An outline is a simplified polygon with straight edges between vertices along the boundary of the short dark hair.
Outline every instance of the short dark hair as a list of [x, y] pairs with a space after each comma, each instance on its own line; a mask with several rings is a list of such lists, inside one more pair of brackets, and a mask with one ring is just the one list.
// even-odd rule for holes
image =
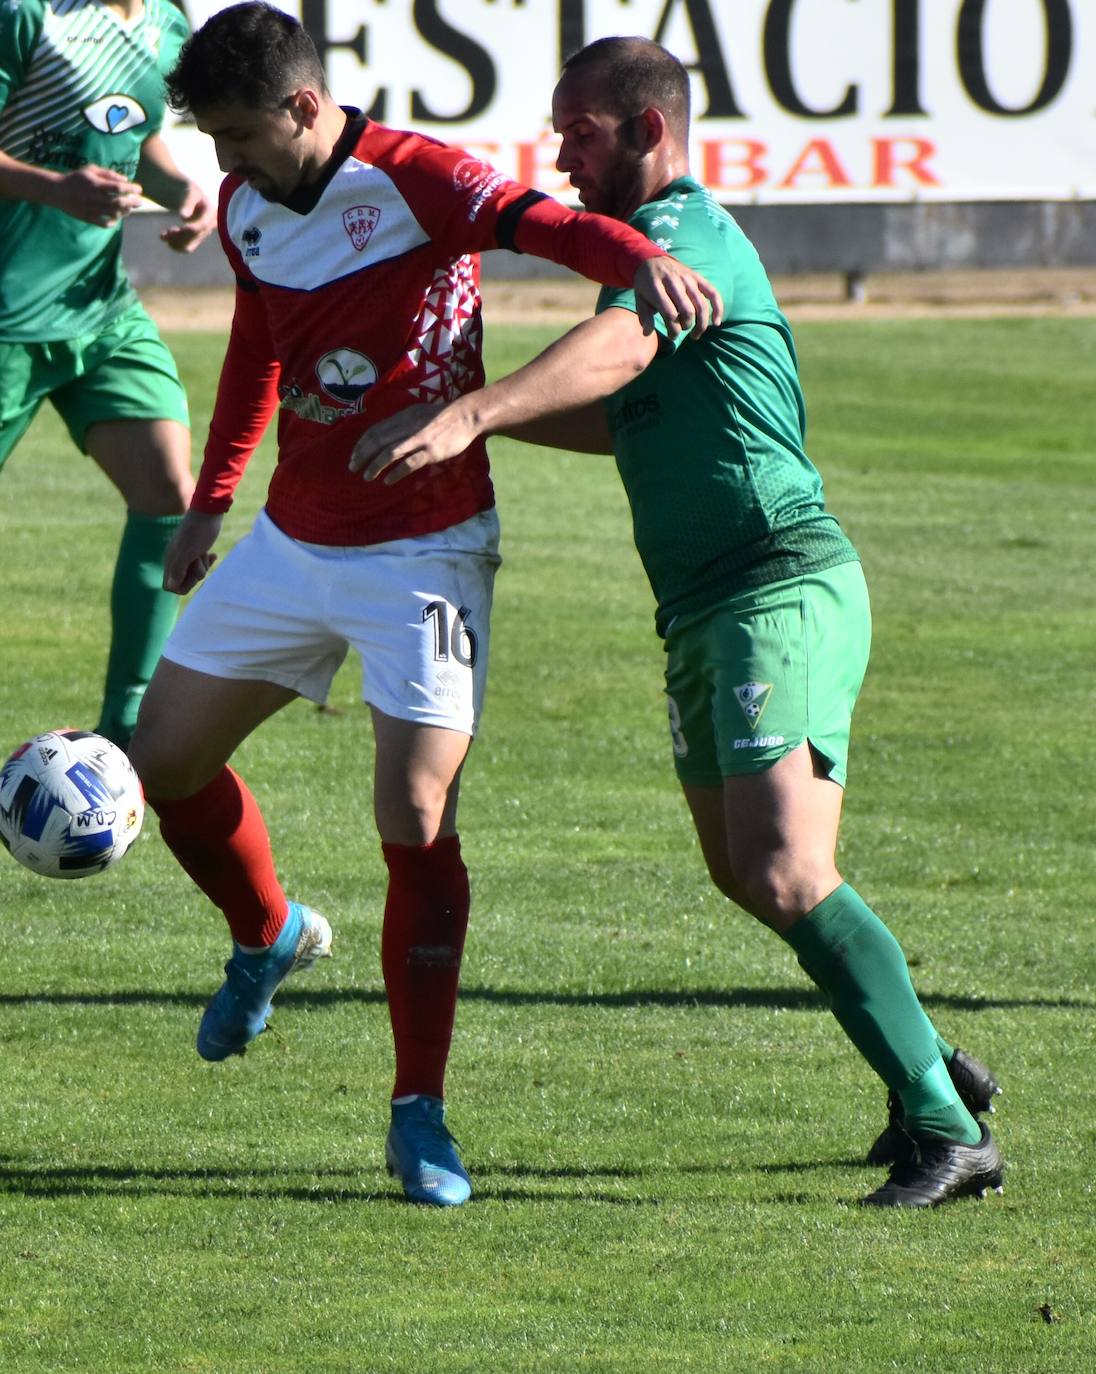
[[296, 88], [306, 83], [326, 92], [323, 64], [309, 35], [297, 20], [261, 0], [248, 0], [215, 13], [184, 42], [177, 64], [165, 79], [170, 107], [183, 114], [238, 102], [255, 109], [277, 109]]
[[633, 117], [648, 108], [657, 108], [664, 114], [673, 132], [681, 138], [687, 137], [690, 117], [690, 84], [687, 70], [677, 58], [661, 45], [643, 37], [614, 36], [595, 40], [567, 58], [562, 67], [562, 76], [587, 72], [596, 68], [600, 78], [599, 95], [606, 110], [623, 118]]

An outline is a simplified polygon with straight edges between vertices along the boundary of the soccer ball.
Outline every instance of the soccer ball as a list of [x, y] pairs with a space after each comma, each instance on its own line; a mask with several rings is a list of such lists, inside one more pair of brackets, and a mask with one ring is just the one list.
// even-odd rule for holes
[[14, 858], [37, 874], [57, 878], [77, 878], [100, 872], [120, 860], [140, 833], [144, 810], [141, 784], [125, 753], [106, 738], [92, 732], [64, 729], [40, 734], [15, 750], [0, 769], [0, 840]]

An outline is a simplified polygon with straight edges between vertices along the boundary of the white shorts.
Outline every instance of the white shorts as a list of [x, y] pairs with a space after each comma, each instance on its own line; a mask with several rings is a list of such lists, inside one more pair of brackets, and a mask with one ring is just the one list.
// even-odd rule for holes
[[499, 563], [497, 514], [493, 508], [437, 533], [354, 548], [317, 545], [290, 539], [261, 511], [253, 527], [197, 590], [168, 641], [163, 656], [179, 665], [216, 677], [274, 682], [320, 704], [325, 701], [332, 681], [351, 645], [362, 661], [362, 700], [389, 716], [474, 734], [480, 716], [485, 688], [494, 575]]

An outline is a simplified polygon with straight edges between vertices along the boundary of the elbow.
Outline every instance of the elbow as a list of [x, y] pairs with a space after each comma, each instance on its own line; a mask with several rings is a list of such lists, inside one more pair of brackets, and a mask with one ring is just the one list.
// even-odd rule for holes
[[628, 374], [628, 381], [633, 380], [645, 371], [657, 355], [658, 349], [657, 334], [643, 335], [633, 341], [632, 347], [628, 350], [623, 362]]

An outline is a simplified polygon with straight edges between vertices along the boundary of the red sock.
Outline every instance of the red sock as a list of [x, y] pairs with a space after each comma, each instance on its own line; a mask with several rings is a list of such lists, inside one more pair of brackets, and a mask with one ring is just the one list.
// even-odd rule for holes
[[467, 871], [461, 858], [459, 838], [451, 835], [424, 847], [382, 843], [382, 849], [390, 876], [382, 933], [382, 965], [395, 1046], [396, 1073], [393, 1097], [422, 1094], [443, 1098], [443, 1084], [455, 1017], [461, 958], [468, 924], [470, 900]]
[[242, 779], [227, 765], [202, 790], [187, 799], [167, 801], [145, 798], [159, 818], [162, 837], [186, 872], [224, 914], [235, 942], [254, 947], [272, 944], [286, 919], [288, 902], [276, 876], [267, 830], [258, 804]]

